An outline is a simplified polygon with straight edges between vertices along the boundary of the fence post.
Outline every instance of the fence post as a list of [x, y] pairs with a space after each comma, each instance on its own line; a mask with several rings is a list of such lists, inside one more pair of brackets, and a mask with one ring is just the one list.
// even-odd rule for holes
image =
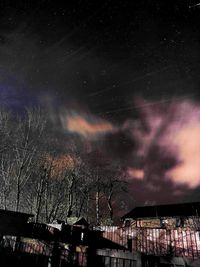
[[16, 239], [15, 247], [15, 251], [20, 251], [20, 243], [21, 239], [20, 236], [17, 236]]
[[60, 253], [59, 244], [57, 240], [54, 241], [54, 242], [52, 254], [51, 267], [59, 267], [60, 265]]
[[127, 246], [129, 251], [132, 252], [132, 238], [128, 237], [127, 240]]

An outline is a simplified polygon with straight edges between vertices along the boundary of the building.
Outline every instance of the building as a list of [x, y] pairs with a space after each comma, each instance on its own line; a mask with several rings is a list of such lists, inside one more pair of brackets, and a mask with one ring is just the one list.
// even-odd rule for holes
[[124, 221], [124, 225], [131, 225], [137, 227], [163, 228], [170, 229], [175, 229], [179, 227], [184, 228], [194, 229], [196, 230], [200, 229], [200, 202], [190, 202], [192, 203], [171, 204], [163, 205], [145, 206], [137, 207], [132, 210], [126, 214], [122, 218], [123, 223]]
[[171, 204], [165, 205], [143, 206], [135, 208], [122, 217], [123, 225], [124, 229], [131, 229], [132, 236], [131, 245], [132, 251], [136, 251], [141, 253], [143, 260], [143, 266], [200, 266], [200, 202], [190, 202], [192, 203]]
[[12, 211], [8, 210], [4, 210], [0, 209], [0, 232], [1, 236], [3, 235], [7, 235], [16, 236], [21, 235], [21, 234], [24, 230], [29, 218], [33, 217], [35, 215], [30, 214]]

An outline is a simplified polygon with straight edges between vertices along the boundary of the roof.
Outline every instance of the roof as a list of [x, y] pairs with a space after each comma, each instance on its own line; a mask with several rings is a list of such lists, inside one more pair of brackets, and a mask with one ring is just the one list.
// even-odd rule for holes
[[22, 236], [24, 234], [28, 219], [34, 215], [18, 212], [8, 210], [4, 210], [0, 209], [0, 233], [4, 234], [5, 235]]
[[141, 218], [169, 217], [185, 217], [196, 216], [200, 216], [200, 202], [193, 202], [189, 203], [171, 204], [163, 205], [147, 206], [143, 206], [137, 207], [132, 210], [123, 216], [122, 219], [123, 220], [130, 218], [134, 219]]
[[88, 226], [88, 222], [82, 217], [68, 217], [67, 220], [67, 224], [70, 225], [79, 225]]
[[20, 212], [9, 210], [0, 209], [0, 216], [3, 216], [1, 215], [6, 216], [4, 215], [11, 216], [16, 216], [24, 218], [35, 217], [33, 216], [35, 215], [31, 214]]
[[89, 225], [87, 221], [86, 222], [85, 218], [82, 218], [80, 219], [73, 224], [75, 225], [79, 225], [88, 227]]

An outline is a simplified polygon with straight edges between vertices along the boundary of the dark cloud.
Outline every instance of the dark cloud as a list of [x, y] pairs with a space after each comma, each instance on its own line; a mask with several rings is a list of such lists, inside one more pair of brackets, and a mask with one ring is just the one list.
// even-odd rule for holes
[[104, 144], [106, 148], [105, 151], [105, 153], [109, 153], [110, 156], [114, 159], [115, 157], [116, 161], [118, 161], [127, 163], [132, 157], [133, 156], [133, 152], [137, 146], [137, 142], [132, 138], [131, 134], [122, 130], [121, 130], [114, 133], [108, 134], [106, 137], [105, 143]]
[[[110, 0], [105, 2], [89, 1], [74, 1], [59, 5], [54, 1], [30, 1], [26, 4], [20, 0], [18, 4], [10, 3], [6, 5], [1, 3], [0, 38], [0, 93], [1, 102], [16, 109], [22, 108], [28, 105], [41, 105], [48, 110], [55, 130], [60, 139], [77, 143], [81, 150], [96, 161], [102, 164], [110, 160], [116, 163], [120, 163], [125, 171], [131, 167], [133, 172], [140, 170], [145, 171], [145, 179], [132, 179], [132, 191], [139, 202], [152, 201], [166, 202], [172, 200], [180, 199], [191, 190], [187, 184], [177, 184], [170, 176], [170, 171], [180, 164], [181, 160], [178, 155], [169, 149], [170, 145], [161, 143], [166, 133], [177, 119], [174, 114], [179, 114], [181, 120], [187, 112], [193, 117], [193, 111], [184, 109], [182, 105], [170, 104], [189, 100], [199, 102], [199, 92], [200, 78], [199, 67], [200, 61], [199, 24], [199, 10], [189, 8], [190, 1], [175, 0], [172, 4], [167, 1], [157, 2], [153, 0], [146, 1], [114, 1]], [[70, 131], [69, 127], [62, 125], [71, 114], [78, 114], [79, 121], [85, 128], [78, 131], [74, 124]], [[193, 135], [196, 129], [186, 128]], [[172, 193], [169, 197], [166, 187]], [[183, 111], [180, 115], [178, 107]]]

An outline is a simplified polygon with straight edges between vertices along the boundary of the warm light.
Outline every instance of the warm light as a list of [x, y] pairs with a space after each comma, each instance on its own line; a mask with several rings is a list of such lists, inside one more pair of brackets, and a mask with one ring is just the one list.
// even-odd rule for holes
[[58, 177], [63, 175], [66, 171], [67, 170], [73, 169], [78, 163], [78, 159], [76, 159], [71, 156], [67, 154], [68, 155], [62, 155], [58, 157], [54, 158], [50, 157], [48, 157], [47, 162], [48, 168], [50, 168], [50, 176], [53, 177]]
[[[133, 136], [139, 145], [137, 151], [134, 152], [134, 157], [138, 157], [143, 159], [143, 163], [146, 173], [150, 167], [152, 173], [157, 174], [157, 171], [161, 170], [159, 166], [168, 166], [167, 163], [168, 159], [178, 163], [174, 165], [169, 169], [163, 170], [162, 179], [170, 179], [176, 185], [185, 185], [192, 189], [200, 185], [200, 105], [188, 100], [179, 101], [175, 100], [168, 103], [151, 102], [143, 104], [140, 102], [141, 107], [140, 109], [141, 115], [138, 121], [137, 127], [133, 127], [129, 122], [129, 127], [131, 127]], [[128, 172], [130, 176], [141, 180], [143, 176], [141, 169], [139, 172], [134, 169], [129, 169]], [[154, 162], [149, 161], [153, 156]], [[159, 148], [160, 152], [156, 154]], [[128, 124], [126, 124], [126, 128], [128, 128]]]
[[199, 125], [187, 126], [187, 125], [175, 133], [172, 142], [173, 145], [177, 146], [178, 155], [180, 160], [181, 161], [179, 165], [168, 173], [168, 175], [172, 178], [174, 182], [182, 184], [186, 183], [189, 187], [193, 188], [199, 185], [200, 185], [200, 122]]
[[139, 180], [143, 180], [144, 176], [144, 171], [141, 169], [128, 168], [127, 172], [129, 177]]
[[105, 121], [99, 120], [95, 121], [94, 123], [87, 120], [83, 117], [79, 115], [74, 115], [76, 116], [69, 116], [66, 118], [66, 122], [65, 126], [68, 131], [75, 133], [77, 133], [85, 137], [94, 137], [97, 135], [112, 131], [113, 129], [113, 127], [111, 123]]

